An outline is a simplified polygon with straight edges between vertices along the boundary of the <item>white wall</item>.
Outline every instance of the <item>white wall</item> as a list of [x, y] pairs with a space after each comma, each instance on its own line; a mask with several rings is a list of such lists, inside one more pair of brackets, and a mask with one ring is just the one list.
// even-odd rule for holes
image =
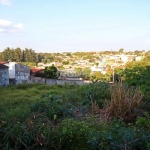
[[13, 62], [9, 62], [9, 66], [8, 64], [9, 68], [9, 77], [10, 79], [15, 78], [15, 64], [17, 63]]
[[128, 62], [128, 56], [124, 55], [123, 55], [119, 57], [121, 58], [121, 59], [124, 63]]
[[135, 61], [139, 61], [144, 57], [140, 56], [137, 56], [135, 59]]

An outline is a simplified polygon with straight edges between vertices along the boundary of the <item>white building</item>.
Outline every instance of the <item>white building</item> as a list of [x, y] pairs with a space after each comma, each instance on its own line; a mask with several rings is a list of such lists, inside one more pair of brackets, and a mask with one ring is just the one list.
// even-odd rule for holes
[[30, 67], [26, 66], [22, 64], [19, 64], [15, 62], [10, 62], [6, 64], [5, 65], [9, 67], [9, 75], [10, 83], [17, 84], [22, 83], [29, 82], [30, 78]]
[[143, 56], [136, 56], [135, 61], [139, 61], [143, 59]]
[[130, 62], [135, 60], [136, 56], [137, 55], [119, 55], [119, 56], [122, 62], [123, 61], [125, 63]]
[[94, 66], [90, 68], [91, 70], [91, 72], [100, 72], [104, 74], [107, 72], [105, 72], [106, 68], [107, 67], [98, 67]]

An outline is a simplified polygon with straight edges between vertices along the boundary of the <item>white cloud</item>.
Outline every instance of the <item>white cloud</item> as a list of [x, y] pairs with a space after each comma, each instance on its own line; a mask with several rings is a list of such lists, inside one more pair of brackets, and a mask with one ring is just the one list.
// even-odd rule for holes
[[7, 5], [11, 5], [11, 1], [9, 0], [0, 0], [0, 4]]
[[20, 24], [14, 25], [15, 28], [22, 29], [23, 25], [24, 24], [18, 23]]
[[0, 26], [5, 26], [3, 27], [10, 26], [11, 26], [12, 22], [11, 24], [11, 21], [0, 19]]
[[0, 33], [6, 31], [4, 29], [0, 29]]
[[23, 24], [21, 23], [15, 24], [14, 25], [11, 21], [7, 20], [0, 19], [0, 33], [14, 33], [22, 30], [23, 26]]

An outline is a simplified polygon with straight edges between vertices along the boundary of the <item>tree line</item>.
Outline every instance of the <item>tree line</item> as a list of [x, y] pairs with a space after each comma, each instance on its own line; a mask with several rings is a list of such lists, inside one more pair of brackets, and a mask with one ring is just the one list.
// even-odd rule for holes
[[0, 60], [5, 61], [9, 61], [24, 62], [37, 62], [39, 61], [39, 57], [35, 52], [34, 50], [26, 48], [23, 50], [22, 50], [19, 48], [12, 49], [8, 47], [5, 49], [4, 50], [4, 51], [0, 53]]
[[[22, 49], [18, 47], [19, 48], [12, 48], [8, 47], [4, 49], [3, 52], [0, 52], [0, 60], [4, 61], [8, 61], [25, 62], [30, 62], [39, 63], [37, 62], [49, 63], [54, 61], [57, 62], [63, 62], [63, 59], [61, 58], [70, 57], [73, 61], [73, 56], [78, 58], [79, 59], [89, 59], [92, 63], [93, 61], [93, 55], [97, 52], [81, 52], [69, 53], [69, 51], [66, 55], [62, 53], [52, 53], [54, 54], [48, 53], [37, 53], [31, 48], [26, 48], [22, 50]], [[124, 54], [138, 55], [142, 55], [146, 54], [145, 50], [136, 50], [132, 52], [124, 52], [124, 49], [122, 48], [118, 51], [103, 51], [99, 52], [99, 55], [103, 55], [103, 54], [107, 55], [111, 54], [113, 55], [125, 53]], [[146, 52], [149, 53], [150, 53], [150, 51]], [[98, 56], [97, 60], [99, 58]], [[66, 63], [65, 61], [64, 63]]]

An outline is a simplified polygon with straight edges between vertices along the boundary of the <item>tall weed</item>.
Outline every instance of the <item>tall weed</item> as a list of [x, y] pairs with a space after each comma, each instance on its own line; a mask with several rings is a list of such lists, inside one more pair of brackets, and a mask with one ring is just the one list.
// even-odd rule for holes
[[113, 118], [121, 118], [126, 122], [135, 122], [135, 120], [137, 116], [137, 112], [136, 112], [141, 103], [143, 97], [143, 93], [141, 92], [140, 88], [130, 87], [127, 86], [122, 83], [115, 83], [112, 87], [110, 92], [111, 94], [111, 99], [107, 106], [106, 105], [105, 112], [106, 118], [109, 120]]

